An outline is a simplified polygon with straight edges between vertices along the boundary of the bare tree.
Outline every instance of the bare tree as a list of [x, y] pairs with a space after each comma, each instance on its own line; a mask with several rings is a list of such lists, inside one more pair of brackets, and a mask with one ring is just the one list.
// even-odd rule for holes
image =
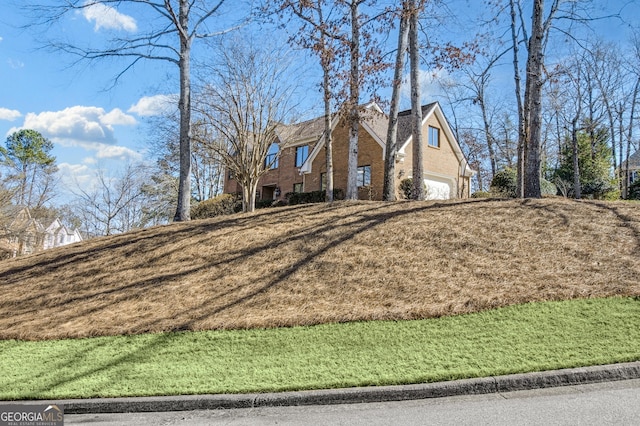
[[[66, 16], [78, 13], [112, 13], [115, 8], [125, 4], [132, 10], [138, 10], [145, 18], [139, 20], [148, 24], [149, 28], [145, 31], [136, 32], [128, 38], [115, 37], [104, 47], [81, 46], [81, 40], [71, 43], [50, 41], [49, 45], [57, 50], [73, 54], [84, 60], [98, 60], [106, 58], [118, 58], [128, 61], [126, 67], [115, 77], [116, 81], [139, 61], [144, 60], [162, 61], [174, 64], [178, 67], [180, 92], [179, 100], [180, 168], [179, 187], [175, 221], [185, 221], [190, 219], [191, 173], [191, 61], [192, 45], [196, 39], [212, 37], [221, 33], [210, 31], [215, 15], [219, 12], [224, 0], [69, 0], [56, 3], [28, 3], [26, 7], [31, 11], [37, 23], [49, 27]], [[148, 19], [152, 15], [157, 19]]]
[[361, 38], [360, 34], [361, 30], [363, 17], [361, 15], [359, 9], [364, 0], [341, 0], [349, 7], [349, 11], [351, 31], [351, 36], [349, 40], [350, 63], [348, 111], [349, 133], [347, 168], [347, 186], [345, 196], [346, 200], [353, 200], [358, 199], [357, 171], [358, 165], [358, 137], [360, 122], [359, 102], [360, 96], [360, 76], [361, 70], [360, 66], [361, 56], [360, 50]]
[[128, 164], [119, 173], [111, 174], [102, 169], [98, 169], [95, 174], [93, 184], [89, 186], [77, 183], [76, 188], [72, 191], [75, 195], [74, 210], [81, 220], [88, 236], [111, 235], [147, 226], [150, 220], [145, 202], [145, 193], [144, 188], [149, 179], [148, 168], [142, 164]]
[[345, 47], [340, 43], [343, 38], [339, 23], [342, 16], [336, 8], [335, 4], [325, 0], [319, 0], [303, 2], [291, 0], [268, 0], [263, 9], [267, 11], [275, 9], [282, 20], [287, 12], [296, 17], [301, 24], [298, 30], [290, 37], [290, 41], [309, 50], [318, 57], [323, 74], [321, 86], [323, 94], [324, 112], [324, 131], [323, 135], [325, 148], [326, 176], [325, 200], [329, 203], [333, 201], [334, 184], [333, 173], [333, 147], [331, 123], [332, 119], [332, 103], [335, 99], [336, 73], [336, 58]]
[[[228, 170], [241, 185], [243, 189], [243, 212], [254, 212], [258, 181], [260, 177], [276, 164], [279, 155], [268, 156], [270, 150], [277, 141], [277, 129], [290, 118], [295, 106], [292, 101], [294, 83], [287, 81], [288, 66], [286, 53], [277, 49], [267, 49], [254, 43], [235, 39], [223, 44], [220, 50], [220, 60], [203, 68], [209, 80], [202, 89], [197, 109], [203, 121], [225, 143], [207, 146], [221, 155]], [[281, 141], [283, 145], [278, 147], [280, 151], [286, 141]]]
[[420, 77], [419, 73], [420, 69], [420, 51], [418, 37], [419, 13], [423, 7], [423, 3], [412, 0], [408, 0], [409, 18], [409, 32], [408, 37], [409, 41], [410, 71], [411, 101], [412, 125], [412, 178], [413, 186], [412, 195], [414, 200], [423, 200], [425, 197], [423, 174], [423, 169], [422, 114]]
[[408, 44], [409, 20], [408, 1], [403, 1], [400, 13], [400, 19], [394, 76], [392, 84], [392, 96], [390, 108], [389, 122], [386, 143], [384, 180], [383, 187], [383, 200], [388, 201], [395, 201], [396, 197], [395, 180], [395, 159], [397, 152], [397, 133], [398, 117], [400, 98], [400, 90], [402, 82], [402, 76], [405, 68], [406, 54]]

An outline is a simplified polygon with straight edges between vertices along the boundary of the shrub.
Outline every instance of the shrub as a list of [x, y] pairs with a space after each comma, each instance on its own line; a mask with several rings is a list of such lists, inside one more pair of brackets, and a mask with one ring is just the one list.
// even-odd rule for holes
[[[517, 170], [510, 168], [505, 168], [505, 169], [495, 174], [491, 184], [491, 193], [497, 196], [515, 198], [517, 197]], [[557, 195], [558, 190], [555, 184], [543, 178], [540, 181], [541, 196], [553, 196]]]
[[505, 169], [495, 174], [491, 182], [491, 193], [497, 196], [515, 198], [517, 195], [516, 188], [517, 190], [517, 171], [511, 168], [505, 168]]
[[486, 191], [477, 191], [471, 194], [471, 198], [490, 198], [492, 194], [490, 192]]
[[541, 194], [544, 196], [555, 196], [558, 194], [558, 190], [555, 184], [545, 179], [541, 179]]
[[[320, 191], [302, 192], [290, 192], [284, 195], [290, 205], [302, 204], [311, 203], [317, 203], [324, 202], [326, 198], [325, 191], [319, 190]], [[336, 188], [333, 193], [334, 195], [334, 200], [339, 200], [344, 199], [344, 193], [342, 189]]]
[[413, 189], [413, 185], [412, 178], [405, 178], [400, 182], [399, 187], [400, 193], [403, 199], [412, 199]]
[[222, 194], [212, 198], [201, 202], [196, 206], [191, 209], [191, 217], [194, 219], [201, 219], [224, 215], [232, 214], [242, 210], [242, 202], [237, 196], [230, 194]]
[[640, 179], [638, 179], [631, 184], [629, 188], [628, 199], [635, 200], [640, 200]]
[[270, 207], [274, 206], [275, 200], [271, 199], [262, 199], [260, 200], [256, 200], [255, 205], [256, 208], [258, 209]]

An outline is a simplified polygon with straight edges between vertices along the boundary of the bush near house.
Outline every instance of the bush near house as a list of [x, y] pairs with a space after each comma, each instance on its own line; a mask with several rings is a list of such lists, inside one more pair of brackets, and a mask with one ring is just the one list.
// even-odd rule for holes
[[413, 182], [411, 178], [406, 178], [401, 181], [399, 185], [399, 189], [403, 199], [412, 199], [413, 187]]
[[490, 198], [492, 195], [492, 193], [487, 191], [477, 191], [471, 194], [471, 198], [477, 199], [480, 198]]
[[635, 181], [630, 185], [629, 190], [628, 199], [633, 200], [640, 200], [640, 179]]
[[[318, 203], [325, 202], [326, 196], [325, 191], [319, 190], [320, 191], [302, 192], [297, 193], [295, 192], [290, 192], [284, 195], [288, 201], [289, 205], [305, 204], [310, 203]], [[333, 193], [334, 195], [334, 200], [340, 200], [344, 199], [344, 192], [341, 188], [336, 188]]]
[[191, 209], [191, 219], [202, 219], [231, 214], [238, 212], [242, 210], [242, 205], [241, 201], [237, 196], [230, 194], [222, 194], [212, 198], [201, 202], [196, 206]]
[[[505, 168], [494, 175], [491, 184], [491, 193], [496, 196], [511, 198], [517, 198], [517, 170], [510, 168]], [[541, 188], [541, 194], [544, 196], [553, 196], [557, 195], [557, 188], [555, 184], [543, 178], [540, 182]]]

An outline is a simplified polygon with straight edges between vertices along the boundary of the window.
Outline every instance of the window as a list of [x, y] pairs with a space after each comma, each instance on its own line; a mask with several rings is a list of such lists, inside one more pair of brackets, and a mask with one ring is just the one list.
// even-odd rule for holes
[[440, 147], [439, 138], [439, 129], [431, 126], [429, 126], [428, 129], [428, 145], [432, 147], [438, 148]]
[[357, 176], [358, 187], [359, 186], [367, 186], [371, 185], [371, 166], [367, 165], [368, 166], [364, 166], [358, 167]]
[[307, 145], [303, 146], [301, 146], [296, 148], [296, 155], [295, 166], [297, 167], [301, 167], [304, 163], [308, 157], [308, 154], [309, 146]]
[[302, 193], [303, 191], [303, 183], [294, 183], [293, 188], [293, 192], [296, 193]]
[[278, 160], [279, 148], [278, 144], [274, 143], [270, 146], [267, 155], [265, 159], [265, 168], [268, 169], [277, 169], [278, 167]]

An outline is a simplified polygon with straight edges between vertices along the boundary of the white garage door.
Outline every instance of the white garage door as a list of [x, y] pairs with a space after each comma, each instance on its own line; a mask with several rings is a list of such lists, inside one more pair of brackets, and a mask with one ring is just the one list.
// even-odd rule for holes
[[441, 181], [437, 181], [430, 179], [424, 179], [426, 186], [426, 190], [425, 199], [430, 200], [445, 200], [451, 198], [451, 188], [450, 184]]

